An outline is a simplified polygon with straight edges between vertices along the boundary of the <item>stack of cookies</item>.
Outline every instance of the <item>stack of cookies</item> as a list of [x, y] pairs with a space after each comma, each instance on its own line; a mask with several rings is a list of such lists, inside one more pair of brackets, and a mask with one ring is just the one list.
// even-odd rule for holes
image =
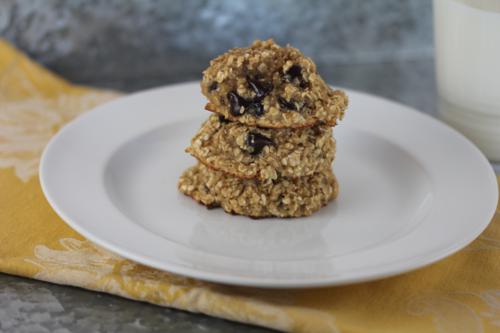
[[186, 170], [178, 181], [180, 191], [208, 207], [222, 207], [226, 212], [254, 217], [296, 217], [311, 215], [338, 195], [338, 185], [331, 168], [335, 153], [335, 142], [332, 136], [332, 128], [343, 116], [348, 103], [347, 96], [341, 91], [331, 89], [318, 75], [315, 64], [295, 48], [278, 46], [271, 40], [254, 42], [250, 47], [233, 49], [213, 60], [205, 71], [201, 85], [203, 94], [208, 98], [207, 110], [213, 112], [195, 136], [186, 151], [196, 157], [198, 164]]

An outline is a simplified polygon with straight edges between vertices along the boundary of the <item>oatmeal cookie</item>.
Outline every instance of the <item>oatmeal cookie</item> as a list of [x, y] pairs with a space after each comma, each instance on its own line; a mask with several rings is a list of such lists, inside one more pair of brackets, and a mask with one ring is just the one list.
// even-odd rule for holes
[[298, 50], [289, 46], [280, 47], [271, 40], [265, 41], [256, 41], [248, 48], [235, 48], [211, 61], [210, 65], [204, 72], [201, 84], [202, 92], [209, 100], [206, 109], [223, 115], [226, 119], [248, 125], [269, 128], [297, 128], [308, 127], [320, 124], [334, 126], [343, 116], [348, 103], [346, 94], [339, 90], [332, 90], [318, 74], [315, 64]]
[[330, 168], [324, 170], [313, 175], [294, 179], [282, 178], [275, 181], [261, 181], [254, 179], [243, 180], [226, 174], [220, 171], [213, 170], [199, 163], [184, 172], [180, 178], [178, 185], [180, 191], [210, 208], [221, 207], [227, 212], [256, 218], [269, 217], [294, 217], [307, 216], [318, 210], [338, 195], [338, 184]]
[[214, 169], [225, 172], [240, 178], [258, 178], [262, 180], [274, 180], [280, 177], [296, 178], [310, 175], [330, 167], [335, 155], [335, 144], [330, 127], [322, 126], [300, 129], [266, 129], [246, 126], [236, 122], [228, 122], [221, 116], [211, 115], [194, 137], [190, 146], [186, 150], [204, 164]]

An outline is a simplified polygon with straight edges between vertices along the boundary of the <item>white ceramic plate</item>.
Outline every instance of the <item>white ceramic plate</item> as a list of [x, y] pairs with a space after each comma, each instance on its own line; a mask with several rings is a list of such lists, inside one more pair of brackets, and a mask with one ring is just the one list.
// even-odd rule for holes
[[40, 174], [43, 191], [55, 211], [72, 227], [90, 240], [122, 256], [155, 268], [205, 280], [231, 284], [270, 287], [303, 287], [345, 284], [393, 275], [427, 265], [451, 254], [468, 244], [485, 229], [495, 210], [498, 193], [495, 176], [489, 163], [477, 149], [460, 134], [430, 117], [399, 104], [358, 92], [348, 91], [351, 103], [346, 118], [334, 131], [338, 147], [334, 170], [340, 182], [340, 194], [337, 200], [309, 218], [256, 220], [226, 214], [220, 209], [210, 210], [178, 192], [176, 185], [181, 172], [196, 161], [183, 151], [208, 114], [203, 108], [204, 102], [197, 84], [192, 83], [155, 89], [131, 95], [101, 106], [83, 115], [60, 131], [47, 146], [41, 161]]

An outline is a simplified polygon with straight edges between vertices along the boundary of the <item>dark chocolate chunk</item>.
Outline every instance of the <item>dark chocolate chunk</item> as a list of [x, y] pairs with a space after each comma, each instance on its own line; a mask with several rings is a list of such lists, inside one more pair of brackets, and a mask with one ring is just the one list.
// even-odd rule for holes
[[270, 145], [274, 145], [273, 141], [269, 138], [259, 133], [255, 132], [249, 132], [247, 136], [247, 144], [252, 150], [251, 154], [254, 155], [261, 153], [261, 152], [265, 146]]
[[249, 86], [255, 94], [255, 100], [262, 100], [272, 89], [272, 84], [261, 82], [255, 79], [251, 79], [251, 78], [247, 76], [247, 82]]
[[302, 68], [298, 65], [293, 65], [287, 70], [286, 74], [286, 78], [287, 77], [289, 81], [293, 81], [296, 78], [300, 80], [301, 78], [302, 80], [302, 72], [301, 74]]
[[288, 101], [284, 98], [282, 97], [278, 97], [278, 102], [281, 107], [287, 110], [292, 110], [296, 111], [297, 109], [295, 103], [292, 101]]
[[229, 92], [227, 96], [227, 98], [229, 102], [230, 107], [230, 111], [233, 116], [241, 116], [244, 112], [244, 106], [245, 102], [244, 99], [234, 92]]
[[303, 78], [302, 73], [302, 68], [298, 65], [292, 65], [286, 72], [284, 77], [286, 81], [291, 82], [293, 82], [296, 78], [298, 82], [300, 87], [304, 89], [308, 87], [309, 87], [309, 83]]
[[264, 108], [260, 100], [254, 99], [256, 100], [246, 100], [234, 92], [229, 92], [227, 96], [228, 102], [229, 100], [230, 110], [231, 114], [235, 116], [240, 116], [244, 113], [247, 112], [252, 115], [257, 116], [262, 116], [264, 113]]
[[261, 116], [264, 114], [264, 108], [262, 104], [260, 102], [256, 101], [257, 102], [252, 102], [245, 107], [245, 110], [252, 115], [260, 117]]

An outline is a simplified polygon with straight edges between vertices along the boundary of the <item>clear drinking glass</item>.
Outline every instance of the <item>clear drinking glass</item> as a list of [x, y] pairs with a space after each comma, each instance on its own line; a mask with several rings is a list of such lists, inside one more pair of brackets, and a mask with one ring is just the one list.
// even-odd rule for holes
[[500, 0], [434, 0], [434, 21], [436, 68], [439, 99], [439, 114], [442, 119], [463, 133], [481, 149], [490, 160], [500, 161]]

